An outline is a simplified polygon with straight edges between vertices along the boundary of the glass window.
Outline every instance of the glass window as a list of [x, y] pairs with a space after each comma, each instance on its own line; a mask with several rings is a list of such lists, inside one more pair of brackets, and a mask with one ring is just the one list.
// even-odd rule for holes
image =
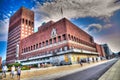
[[61, 40], [61, 36], [58, 36], [58, 42], [62, 41]]
[[24, 19], [23, 17], [22, 22], [24, 25]]
[[41, 47], [41, 43], [39, 43], [39, 49]]
[[66, 40], [66, 36], [67, 35], [63, 34], [63, 40]]
[[56, 43], [56, 38], [54, 38], [54, 43]]
[[46, 40], [46, 45], [48, 45], [48, 40]]
[[26, 19], [26, 24], [27, 26], [27, 22], [28, 22]]
[[36, 44], [36, 50], [38, 48], [38, 44]]
[[35, 50], [35, 46], [34, 44], [34, 48]]
[[50, 39], [50, 44], [52, 44], [52, 39]]

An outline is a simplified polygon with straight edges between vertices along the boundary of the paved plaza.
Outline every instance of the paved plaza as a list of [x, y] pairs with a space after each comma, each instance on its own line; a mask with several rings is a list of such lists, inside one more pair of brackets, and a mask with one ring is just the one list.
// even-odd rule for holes
[[[84, 63], [83, 67], [82, 67], [78, 64], [71, 65], [61, 66], [57, 66], [45, 68], [38, 68], [25, 71], [22, 71], [21, 80], [54, 80], [54, 79], [62, 77], [70, 74], [75, 73], [79, 71], [82, 71], [89, 68], [102, 64], [110, 61], [115, 60], [113, 59], [109, 60], [106, 60], [93, 63], [87, 64], [89, 63]], [[17, 79], [16, 75], [15, 74], [15, 78], [13, 79], [11, 79], [11, 78], [9, 74], [11, 73], [7, 73], [7, 78], [1, 80], [18, 80]]]

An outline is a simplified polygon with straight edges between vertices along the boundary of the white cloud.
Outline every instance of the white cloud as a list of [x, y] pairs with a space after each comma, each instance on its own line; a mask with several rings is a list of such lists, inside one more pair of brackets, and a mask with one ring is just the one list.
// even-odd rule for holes
[[9, 19], [3, 19], [5, 20], [0, 20], [0, 41], [7, 41], [8, 33], [8, 29]]
[[102, 29], [102, 25], [98, 24], [92, 24], [88, 25], [88, 27], [86, 28], [86, 32], [87, 31], [91, 33], [93, 33], [100, 32]]
[[[51, 20], [51, 19], [55, 21], [60, 19], [64, 16], [65, 17], [69, 19], [74, 18], [84, 17], [88, 16], [95, 17], [101, 17], [106, 18], [112, 16], [114, 12], [118, 10], [119, 8], [120, 10], [120, 5], [116, 3], [115, 2], [114, 4], [115, 0], [54, 0], [54, 2], [47, 2], [42, 5], [38, 2], [36, 2], [36, 6], [32, 9], [35, 11], [36, 18], [35, 16], [36, 19], [36, 26], [38, 26], [37, 24], [39, 24], [45, 21], [47, 21]], [[62, 6], [63, 15], [61, 13], [61, 8]]]
[[95, 38], [95, 42], [105, 44], [103, 43], [107, 43], [112, 51], [115, 52], [116, 52], [120, 51], [120, 35], [117, 33], [112, 33], [108, 35], [102, 35], [102, 37], [99, 36], [99, 35], [95, 37], [93, 38]]
[[113, 25], [109, 23], [110, 24], [106, 24], [102, 27], [106, 28], [109, 28], [113, 26]]
[[89, 27], [85, 28], [85, 32], [86, 31], [90, 33], [95, 33], [99, 32], [104, 29], [106, 29], [112, 27], [112, 24], [108, 23], [103, 25], [94, 23], [89, 25], [87, 26]]

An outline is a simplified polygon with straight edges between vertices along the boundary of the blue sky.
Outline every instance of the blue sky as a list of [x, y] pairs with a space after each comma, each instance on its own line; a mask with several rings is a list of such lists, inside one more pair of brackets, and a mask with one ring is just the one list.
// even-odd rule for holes
[[[4, 60], [6, 55], [7, 38], [8, 32], [9, 18], [22, 6], [23, 6], [34, 11], [35, 13], [35, 30], [33, 31], [37, 31], [37, 28], [44, 22], [46, 22], [50, 20], [56, 21], [64, 17], [65, 17], [88, 33], [94, 37], [95, 42], [99, 43], [100, 44], [107, 43], [113, 52], [117, 52], [120, 51], [120, 37], [119, 33], [120, 29], [120, 1], [118, 0], [0, 0], [0, 57], [1, 55]], [[62, 9], [62, 13], [61, 11]]]

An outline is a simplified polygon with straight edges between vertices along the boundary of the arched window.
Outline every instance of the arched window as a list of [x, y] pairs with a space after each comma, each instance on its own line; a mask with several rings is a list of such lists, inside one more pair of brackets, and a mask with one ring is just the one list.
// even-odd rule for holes
[[24, 25], [24, 19], [23, 17], [22, 22]]
[[26, 22], [26, 26], [28, 22], [28, 21], [27, 19]]
[[62, 36], [64, 41], [65, 39], [66, 41], [66, 35], [64, 34]]
[[71, 40], [70, 34], [68, 34], [68, 38]]
[[31, 45], [31, 49], [32, 51], [32, 47]]
[[52, 39], [50, 39], [50, 44], [52, 44]]
[[48, 45], [48, 40], [46, 40], [46, 45]]
[[36, 50], [38, 48], [38, 44], [36, 44]]
[[34, 46], [34, 51], [35, 49], [35, 44]]
[[41, 47], [41, 43], [39, 43], [39, 49]]
[[54, 43], [56, 43], [56, 36], [54, 39]]
[[29, 27], [31, 25], [29, 20]]
[[58, 36], [58, 42], [62, 41], [61, 40], [61, 36]]

